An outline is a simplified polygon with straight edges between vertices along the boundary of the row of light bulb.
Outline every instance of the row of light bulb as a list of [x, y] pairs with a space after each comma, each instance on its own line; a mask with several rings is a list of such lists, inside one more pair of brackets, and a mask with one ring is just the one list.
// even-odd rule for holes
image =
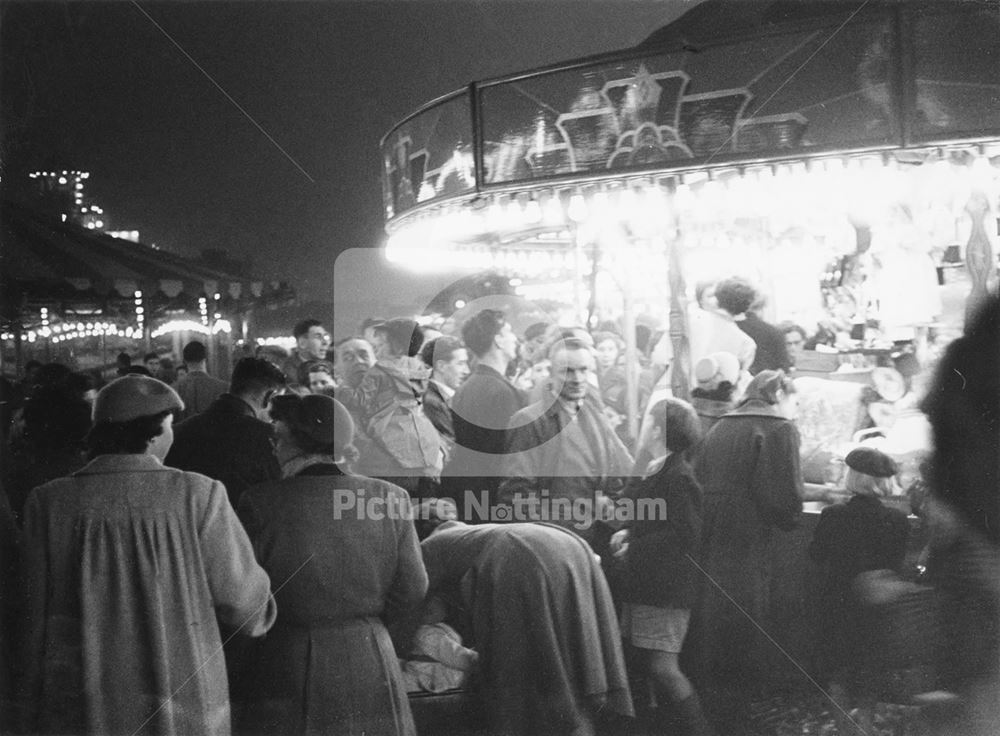
[[151, 333], [151, 338], [157, 338], [164, 335], [179, 332], [191, 332], [206, 335], [215, 335], [221, 333], [228, 334], [232, 334], [232, 326], [229, 320], [221, 319], [217, 319], [210, 329], [207, 325], [191, 320], [174, 320], [166, 322]]
[[[29, 343], [33, 343], [39, 338], [51, 338], [52, 343], [57, 343], [76, 338], [106, 336], [141, 337], [141, 330], [128, 326], [123, 328], [116, 324], [104, 322], [98, 323], [73, 323], [49, 325], [47, 319], [43, 319], [43, 326], [37, 330], [28, 330], [25, 334], [25, 338]], [[0, 336], [0, 341], [14, 340], [14, 333], [3, 332]]]

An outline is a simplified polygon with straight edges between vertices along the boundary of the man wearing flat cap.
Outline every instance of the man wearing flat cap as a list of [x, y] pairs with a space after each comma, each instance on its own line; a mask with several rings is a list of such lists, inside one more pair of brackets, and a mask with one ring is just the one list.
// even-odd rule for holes
[[276, 619], [269, 578], [256, 561], [248, 538], [229, 503], [223, 485], [204, 476], [166, 467], [161, 463], [173, 441], [172, 417], [184, 404], [174, 389], [152, 377], [129, 374], [110, 383], [97, 394], [93, 410], [94, 424], [88, 437], [91, 462], [78, 472], [34, 489], [26, 505], [22, 575], [27, 594], [25, 675], [22, 680], [27, 733], [87, 733], [230, 734], [230, 704], [219, 622], [256, 637], [264, 634]]

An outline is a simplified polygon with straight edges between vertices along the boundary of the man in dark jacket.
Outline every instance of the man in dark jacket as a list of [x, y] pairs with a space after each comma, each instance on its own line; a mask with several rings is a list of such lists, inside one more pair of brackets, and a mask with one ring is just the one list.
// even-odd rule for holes
[[467, 352], [459, 339], [449, 336], [442, 336], [426, 343], [421, 350], [421, 358], [431, 370], [430, 380], [423, 397], [423, 411], [438, 431], [449, 455], [455, 438], [450, 406], [455, 393], [470, 373]]
[[511, 416], [525, 405], [525, 395], [506, 378], [507, 366], [517, 356], [518, 338], [501, 310], [485, 309], [466, 320], [461, 329], [463, 342], [476, 358], [475, 368], [453, 397], [451, 406], [455, 440], [454, 450], [441, 482], [446, 493], [456, 500], [460, 513], [466, 509], [464, 492], [495, 494], [504, 473], [503, 458], [506, 448], [507, 429]]
[[242, 492], [251, 485], [280, 478], [280, 468], [273, 449], [271, 424], [264, 420], [271, 396], [285, 386], [285, 377], [279, 368], [262, 358], [245, 358], [236, 363], [228, 391], [214, 401], [205, 412], [186, 419], [174, 428], [174, 443], [165, 460], [166, 465], [203, 474], [224, 483], [231, 504], [235, 507]]

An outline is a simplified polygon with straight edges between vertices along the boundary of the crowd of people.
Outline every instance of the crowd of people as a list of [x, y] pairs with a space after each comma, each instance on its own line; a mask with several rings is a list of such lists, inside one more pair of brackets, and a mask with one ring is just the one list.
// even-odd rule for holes
[[[636, 334], [642, 358], [637, 366], [624, 363], [625, 338], [611, 323], [598, 330], [536, 322], [519, 334], [509, 314], [490, 308], [469, 315], [452, 334], [439, 334], [406, 317], [369, 320], [334, 343], [321, 321], [307, 318], [294, 327], [296, 347], [286, 354], [266, 348], [237, 361], [227, 381], [208, 374], [204, 344], [185, 345], [181, 375], [164, 373], [162, 355], [132, 366], [125, 355], [109, 383], [56, 364], [33, 366], [18, 386], [4, 382], [0, 678], [3, 728], [30, 733], [276, 733], [414, 734], [407, 687], [438, 689], [461, 684], [474, 695], [484, 734], [588, 734], [625, 732], [637, 717], [648, 734], [751, 734], [750, 700], [765, 683], [775, 538], [799, 524], [804, 499], [792, 364], [804, 330], [766, 324], [755, 289], [735, 277], [700, 289], [691, 317], [690, 400], [666, 394], [672, 360], [669, 335]], [[944, 644], [937, 688], [954, 694], [946, 706], [927, 701], [938, 734], [988, 734], [997, 720], [1000, 590], [998, 300], [993, 297], [945, 354], [924, 405], [935, 434], [919, 510], [933, 530], [925, 578], [914, 582], [902, 568], [909, 522], [881, 504], [897, 468], [878, 448], [862, 446], [847, 456], [849, 503], [824, 510], [809, 553], [818, 568], [828, 625], [811, 678], [826, 685], [845, 733], [866, 727], [856, 699], [870, 694], [873, 643], [857, 635], [875, 609], [891, 611], [893, 601], [919, 602]], [[626, 385], [636, 386], [641, 423], [629, 423]]]

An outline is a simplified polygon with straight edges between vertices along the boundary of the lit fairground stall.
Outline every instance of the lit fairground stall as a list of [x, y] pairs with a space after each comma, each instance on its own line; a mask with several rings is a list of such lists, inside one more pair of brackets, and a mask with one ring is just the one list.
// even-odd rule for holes
[[[691, 388], [688, 325], [698, 283], [739, 275], [757, 285], [766, 299], [761, 315], [769, 323], [791, 322], [830, 338], [795, 361], [800, 390], [803, 466], [818, 500], [839, 478], [838, 456], [871, 435], [908, 469], [899, 486], [909, 483], [929, 437], [917, 403], [939, 352], [962, 331], [967, 313], [996, 287], [998, 197], [1000, 193], [1000, 24], [996, 8], [979, 3], [757, 3], [721, 4], [709, 0], [631, 49], [482, 81], [429, 103], [394, 127], [382, 140], [387, 241], [384, 255], [393, 264], [424, 272], [456, 267], [502, 273], [524, 299], [550, 299], [561, 304], [560, 321], [592, 327], [611, 319], [620, 324], [629, 361], [637, 361], [634, 324], [647, 316], [667, 329], [672, 357], [669, 381], [673, 394], [686, 398]], [[633, 371], [627, 371], [630, 422], [641, 414]]]

